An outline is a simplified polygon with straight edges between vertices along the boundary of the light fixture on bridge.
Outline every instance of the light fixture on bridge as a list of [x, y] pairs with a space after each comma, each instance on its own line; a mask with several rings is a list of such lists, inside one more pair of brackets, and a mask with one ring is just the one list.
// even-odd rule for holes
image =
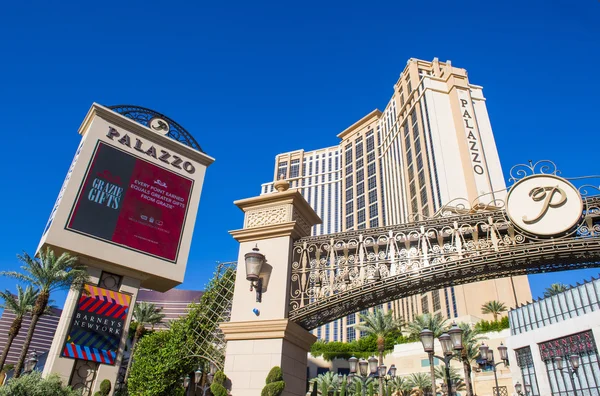
[[256, 290], [256, 302], [261, 302], [262, 298], [262, 280], [260, 277], [261, 270], [263, 265], [265, 261], [265, 257], [259, 250], [257, 246], [251, 250], [253, 251], [245, 254], [246, 278], [251, 284], [249, 291]]

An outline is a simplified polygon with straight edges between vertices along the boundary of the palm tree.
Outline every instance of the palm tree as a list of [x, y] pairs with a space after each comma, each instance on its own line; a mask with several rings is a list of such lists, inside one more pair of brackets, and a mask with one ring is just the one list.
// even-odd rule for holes
[[396, 376], [389, 384], [393, 392], [392, 395], [395, 396], [410, 396], [412, 392], [413, 388], [410, 383], [408, 379], [405, 377]]
[[0, 358], [0, 372], [2, 371], [10, 348], [14, 339], [18, 334], [22, 326], [23, 317], [32, 311], [33, 306], [38, 295], [38, 291], [33, 289], [31, 285], [27, 286], [24, 291], [20, 285], [17, 285], [17, 294], [15, 297], [8, 289], [4, 292], [0, 292], [0, 297], [4, 302], [0, 307], [1, 308], [10, 310], [15, 316], [8, 333], [8, 339], [1, 357]]
[[413, 389], [413, 393], [414, 393], [418, 396], [423, 396], [427, 392], [431, 391], [432, 387], [431, 377], [426, 373], [411, 373], [408, 378], [408, 382], [409, 386]]
[[[374, 311], [359, 315], [361, 321], [365, 322], [358, 324], [354, 327], [359, 331], [363, 331], [368, 335], [375, 335], [377, 339], [377, 348], [379, 355], [379, 366], [383, 365], [383, 359], [385, 348], [385, 338], [390, 334], [401, 329], [402, 323], [400, 319], [395, 319], [391, 310], [384, 314], [382, 309], [375, 309]], [[379, 378], [379, 394], [383, 396], [383, 378]]]
[[[409, 334], [409, 338], [416, 341], [420, 339], [421, 332], [425, 329], [432, 331], [435, 338], [437, 338], [447, 330], [448, 324], [448, 320], [444, 318], [439, 313], [435, 315], [427, 314], [417, 315], [412, 322], [407, 325], [407, 330]], [[433, 354], [428, 354], [430, 369], [430, 381], [431, 383], [435, 382], [434, 363]]]
[[569, 286], [561, 283], [555, 283], [550, 285], [550, 287], [546, 288], [544, 293], [544, 297], [550, 297], [561, 293], [565, 291], [569, 288]]
[[487, 302], [483, 304], [481, 310], [482, 314], [492, 314], [495, 322], [498, 320], [498, 316], [507, 311], [507, 308], [505, 304], [501, 302], [496, 300], [492, 300]]
[[79, 263], [78, 258], [64, 252], [58, 258], [51, 249], [39, 252], [39, 258], [32, 258], [26, 253], [17, 256], [20, 262], [23, 273], [14, 271], [2, 271], [0, 274], [26, 282], [39, 289], [39, 293], [31, 312], [32, 316], [30, 326], [14, 371], [14, 377], [19, 378], [39, 318], [46, 312], [50, 299], [50, 295], [53, 291], [70, 288], [74, 290], [80, 290], [89, 279], [86, 267]]
[[[467, 389], [465, 382], [459, 372], [459, 369], [453, 366], [450, 366], [450, 378], [457, 391], [461, 391]], [[445, 383], [447, 383], [447, 378], [446, 371], [445, 367], [437, 366], [435, 369], [435, 375], [437, 379], [441, 379]]]
[[468, 323], [459, 323], [459, 326], [463, 332], [462, 334], [463, 344], [463, 349], [460, 353], [460, 359], [463, 363], [464, 376], [465, 380], [467, 395], [470, 396], [474, 394], [471, 378], [472, 370], [471, 364], [476, 362], [479, 355], [479, 348], [481, 345], [480, 341], [487, 339], [477, 328], [472, 328]]
[[148, 324], [152, 326], [161, 323], [165, 316], [165, 315], [161, 313], [162, 308], [157, 308], [154, 303], [140, 302], [135, 304], [133, 311], [133, 315], [132, 320], [136, 322], [137, 326], [132, 343], [131, 352], [129, 359], [125, 376], [125, 383], [127, 381], [133, 359], [133, 353], [137, 342], [145, 330], [145, 325]]
[[324, 396], [328, 395], [333, 392], [337, 391], [339, 383], [338, 376], [331, 371], [327, 371], [326, 373], [320, 374], [316, 377], [309, 381], [312, 384], [316, 384], [317, 388], [317, 394], [324, 395]]
[[427, 329], [431, 330], [436, 338], [443, 334], [446, 330], [448, 326], [448, 320], [444, 318], [439, 313], [435, 315], [427, 314], [417, 315], [414, 320], [406, 325], [406, 329], [409, 334], [409, 338], [416, 341], [420, 340], [420, 334], [423, 329]]

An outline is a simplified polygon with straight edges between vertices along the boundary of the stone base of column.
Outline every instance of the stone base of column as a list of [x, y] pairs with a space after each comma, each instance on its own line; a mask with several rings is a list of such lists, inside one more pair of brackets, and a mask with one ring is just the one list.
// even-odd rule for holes
[[231, 394], [238, 396], [260, 396], [268, 373], [272, 367], [277, 366], [281, 367], [286, 386], [282, 396], [305, 396], [307, 391], [307, 354], [312, 344], [316, 341], [316, 337], [298, 325], [286, 319], [261, 321], [221, 323], [220, 327], [224, 333], [227, 341], [227, 346], [224, 371], [231, 382]]

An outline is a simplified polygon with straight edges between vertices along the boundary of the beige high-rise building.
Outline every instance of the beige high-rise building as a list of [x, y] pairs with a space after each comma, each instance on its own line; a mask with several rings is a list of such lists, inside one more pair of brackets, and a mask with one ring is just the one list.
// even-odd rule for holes
[[[506, 186], [481, 86], [470, 84], [465, 69], [453, 67], [450, 61], [442, 62], [435, 58], [432, 62], [410, 59], [394, 86], [394, 93], [383, 111], [375, 109], [337, 135], [340, 140], [339, 145], [312, 151], [299, 150], [276, 155], [273, 180], [283, 176], [300, 191], [324, 222], [314, 227], [311, 234], [316, 235], [393, 225], [436, 216], [444, 205], [451, 207], [467, 203], [491, 205], [495, 199], [502, 200], [506, 194]], [[532, 299], [527, 276], [520, 276], [451, 287], [398, 300], [379, 307], [386, 311], [391, 309], [408, 322], [421, 313], [439, 313], [448, 318], [491, 319], [491, 315], [481, 314], [481, 304], [491, 300], [499, 300], [511, 308]], [[315, 334], [322, 339], [332, 341], [350, 341], [360, 337], [352, 326], [358, 319], [356, 313], [316, 329]], [[273, 182], [262, 184], [262, 195], [273, 192]]]

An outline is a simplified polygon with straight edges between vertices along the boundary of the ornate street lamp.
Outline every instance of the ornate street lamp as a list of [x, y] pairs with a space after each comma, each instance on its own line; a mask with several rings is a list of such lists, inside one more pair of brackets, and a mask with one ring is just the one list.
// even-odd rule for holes
[[256, 245], [252, 252], [246, 253], [245, 256], [246, 278], [251, 284], [249, 291], [256, 290], [256, 302], [261, 302], [262, 298], [262, 280], [260, 277], [261, 270], [263, 265], [265, 261], [265, 256], [261, 253]]
[[481, 359], [484, 365], [488, 364], [492, 366], [495, 380], [496, 390], [496, 396], [500, 396], [500, 391], [498, 382], [497, 373], [496, 367], [501, 364], [508, 365], [508, 359], [507, 348], [502, 342], [498, 348], [498, 350], [501, 358], [501, 362], [495, 363], [494, 358], [493, 350], [489, 349], [489, 347], [483, 343], [482, 344], [479, 349]]
[[[367, 394], [367, 390], [366, 383], [369, 377], [378, 378], [378, 369], [377, 365], [378, 359], [373, 356], [367, 360], [363, 359], [358, 360], [356, 357], [352, 357], [348, 360], [349, 364], [350, 373], [348, 381], [351, 382], [353, 378], [357, 378], [361, 381], [362, 387], [362, 395], [364, 396]], [[357, 365], [358, 367], [358, 374], [357, 371]]]
[[441, 335], [438, 339], [442, 347], [443, 357], [436, 356], [434, 353], [434, 335], [432, 331], [428, 329], [423, 329], [420, 334], [420, 338], [423, 345], [424, 351], [428, 354], [429, 358], [432, 384], [432, 392], [434, 392], [435, 382], [435, 374], [433, 362], [434, 357], [445, 362], [446, 384], [450, 396], [453, 392], [454, 394], [452, 381], [450, 375], [450, 362], [453, 357], [455, 351], [460, 351], [464, 348], [463, 344], [462, 335], [463, 331], [455, 323], [448, 332]]
[[30, 356], [26, 359], [24, 367], [24, 371], [25, 373], [29, 373], [33, 371], [38, 362], [38, 357], [37, 353], [34, 349], [29, 355]]
[[525, 392], [524, 394], [523, 391], [523, 387], [518, 381], [515, 385], [515, 391], [517, 392], [518, 396], [527, 396], [529, 395], [531, 390], [531, 386], [529, 384], [525, 384], [524, 388]]
[[578, 377], [578, 370], [580, 366], [580, 356], [576, 354], [572, 354], [568, 356], [566, 367], [564, 367], [564, 361], [563, 357], [558, 356], [554, 358], [558, 371], [564, 372], [565, 368], [570, 378], [573, 390], [574, 395], [577, 395], [574, 377], [577, 375]]

